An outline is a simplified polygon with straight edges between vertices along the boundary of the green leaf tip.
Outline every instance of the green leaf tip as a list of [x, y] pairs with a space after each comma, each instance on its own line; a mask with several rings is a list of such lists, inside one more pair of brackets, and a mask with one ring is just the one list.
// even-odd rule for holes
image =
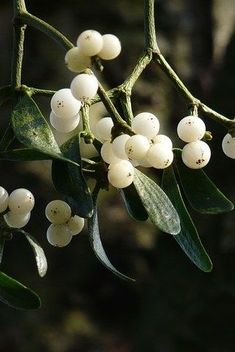
[[35, 292], [28, 288], [18, 281], [2, 272], [0, 272], [0, 301], [14, 308], [19, 309], [28, 310], [39, 309], [41, 306], [41, 301], [39, 296]]
[[163, 188], [171, 200], [177, 211], [179, 215], [181, 224], [181, 229], [180, 233], [176, 236], [173, 237], [178, 243], [182, 249], [192, 262], [201, 270], [205, 272], [210, 272], [213, 267], [211, 260], [202, 244], [197, 231], [193, 222], [189, 214], [185, 205], [172, 167], [168, 167], [168, 168], [164, 170], [163, 176], [162, 183]]
[[173, 235], [177, 235], [180, 231], [180, 220], [176, 210], [169, 198], [163, 190], [151, 179], [140, 171], [136, 169], [133, 183], [134, 182], [135, 187], [147, 212], [152, 223], [158, 227], [162, 231]]

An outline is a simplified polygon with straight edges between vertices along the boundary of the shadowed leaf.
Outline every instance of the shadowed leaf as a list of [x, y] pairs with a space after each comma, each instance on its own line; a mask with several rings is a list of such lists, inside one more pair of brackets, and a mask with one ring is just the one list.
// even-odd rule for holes
[[182, 198], [179, 186], [178, 184], [172, 167], [168, 167], [168, 168], [164, 170], [162, 184], [164, 190], [171, 200], [171, 201], [176, 209], [180, 218], [181, 228], [180, 232], [177, 236], [173, 236], [183, 250], [190, 259], [197, 267], [203, 271], [208, 272], [212, 270], [213, 266], [211, 261], [207, 253], [202, 244], [197, 231], [189, 214]]
[[136, 220], [141, 221], [145, 221], [148, 219], [148, 215], [138, 194], [133, 184], [129, 185], [131, 186], [121, 189], [120, 188], [120, 193], [125, 205], [128, 212], [130, 216]]

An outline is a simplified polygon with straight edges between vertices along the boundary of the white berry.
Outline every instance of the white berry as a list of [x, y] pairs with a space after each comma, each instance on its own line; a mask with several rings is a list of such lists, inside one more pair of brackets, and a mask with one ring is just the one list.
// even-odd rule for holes
[[112, 147], [112, 143], [110, 141], [106, 141], [102, 146], [100, 151], [102, 159], [107, 163], [109, 164], [115, 162], [119, 161], [120, 159], [116, 157], [116, 156], [113, 151]]
[[0, 213], [4, 212], [7, 209], [8, 205], [9, 197], [8, 193], [5, 188], [4, 188], [0, 186]]
[[134, 168], [132, 164], [127, 160], [121, 160], [121, 161], [111, 164], [110, 163], [108, 174], [108, 179], [111, 185], [112, 184], [114, 187], [119, 188], [124, 188], [128, 186], [133, 182], [134, 174]]
[[61, 200], [53, 200], [47, 204], [45, 211], [45, 214], [47, 218], [51, 223], [56, 224], [62, 224], [68, 221], [71, 216], [71, 209], [68, 203], [65, 202]]
[[78, 125], [80, 120], [80, 116], [79, 113], [76, 115], [69, 118], [64, 119], [54, 114], [53, 111], [51, 111], [50, 116], [50, 122], [53, 127], [59, 132], [64, 133], [68, 133], [74, 130]]
[[102, 142], [106, 141], [111, 139], [111, 132], [112, 128], [114, 125], [112, 120], [111, 117], [104, 117], [98, 121], [95, 127], [95, 134], [98, 140], [99, 140]]
[[8, 226], [14, 228], [21, 228], [25, 226], [26, 226], [30, 219], [31, 214], [30, 212], [25, 214], [19, 214], [13, 213], [11, 210], [4, 215], [4, 219]]
[[28, 213], [33, 209], [35, 202], [35, 200], [33, 194], [28, 190], [24, 188], [20, 188], [15, 190], [10, 194], [9, 199], [9, 204], [8, 204], [10, 211], [11, 211], [16, 214], [24, 214]]
[[232, 135], [228, 133], [228, 135], [227, 133], [223, 139], [222, 144], [223, 153], [224, 151], [225, 155], [229, 157], [230, 158], [235, 159], [235, 137], [232, 137]]
[[75, 99], [71, 92], [72, 91], [68, 88], [64, 88], [59, 90], [52, 96], [51, 103], [51, 108], [54, 113], [59, 117], [64, 118], [69, 118], [78, 114], [79, 111], [81, 106], [81, 102], [79, 100]]
[[47, 239], [50, 244], [56, 247], [63, 247], [67, 246], [70, 242], [72, 238], [72, 235], [67, 224], [52, 224], [48, 227], [47, 232]]
[[135, 132], [135, 133], [143, 135], [149, 139], [151, 139], [157, 135], [159, 131], [160, 127], [160, 124], [158, 119], [154, 114], [147, 112], [142, 112], [134, 117], [132, 123], [132, 127]]
[[187, 143], [189, 142], [193, 142], [201, 139], [204, 135], [206, 131], [206, 127], [204, 122], [203, 121], [203, 120], [196, 116], [185, 116], [179, 123], [177, 127], [177, 133], [180, 139]]
[[182, 159], [185, 165], [193, 169], [198, 169], [202, 168], [207, 165], [210, 159], [211, 155], [210, 147], [204, 142], [199, 140], [198, 141], [192, 142], [185, 145], [182, 151]]
[[151, 140], [153, 144], [162, 143], [164, 144], [171, 149], [173, 148], [173, 144], [171, 140], [168, 136], [162, 134], [158, 134], [158, 135], [152, 138]]
[[73, 236], [78, 234], [83, 230], [84, 226], [85, 223], [84, 218], [78, 216], [78, 215], [74, 215], [76, 216], [71, 217], [68, 222], [68, 225], [70, 232], [72, 235]]
[[96, 94], [98, 89], [98, 82], [96, 77], [92, 74], [79, 74], [72, 80], [70, 88], [72, 93], [75, 98], [83, 102], [89, 102], [89, 100], [93, 98]]
[[148, 151], [146, 156], [146, 160], [150, 163], [150, 165], [154, 167], [154, 168], [161, 169], [167, 168], [172, 163], [173, 159], [173, 154], [172, 149], [167, 146], [166, 144], [162, 143], [156, 143], [158, 144], [153, 144]]
[[83, 54], [87, 56], [92, 56], [96, 55], [102, 50], [103, 44], [103, 38], [101, 34], [98, 31], [94, 30], [86, 30], [80, 34], [77, 40], [77, 45], [80, 49]]
[[115, 35], [111, 34], [107, 34], [103, 35], [103, 46], [101, 50], [98, 54], [98, 56], [102, 59], [107, 60], [111, 60], [115, 58], [120, 54], [121, 50], [121, 45], [120, 41]]
[[91, 60], [89, 56], [85, 56], [78, 47], [74, 47], [67, 51], [67, 52], [65, 56], [65, 62], [67, 66], [70, 71], [78, 73], [85, 70], [85, 69], [90, 67], [91, 65]]
[[127, 156], [131, 159], [140, 160], [144, 159], [148, 150], [150, 146], [148, 139], [145, 136], [138, 134], [130, 137], [127, 141], [125, 145], [125, 149]]
[[117, 157], [121, 159], [128, 159], [128, 157], [125, 150], [125, 145], [128, 140], [129, 140], [130, 136], [126, 134], [122, 134], [114, 139], [112, 143], [112, 148], [115, 155]]

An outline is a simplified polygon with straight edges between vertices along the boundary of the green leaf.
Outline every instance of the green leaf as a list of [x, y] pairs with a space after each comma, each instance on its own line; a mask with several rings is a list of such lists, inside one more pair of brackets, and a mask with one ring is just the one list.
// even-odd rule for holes
[[[52, 164], [52, 177], [55, 188], [64, 195], [69, 203], [73, 208], [76, 213], [80, 216], [86, 218], [91, 216], [93, 211], [93, 203], [91, 194], [89, 189], [87, 185], [80, 166], [74, 165], [70, 163], [66, 163], [56, 160], [54, 160]], [[81, 165], [81, 162], [79, 146], [79, 137], [75, 136], [64, 144], [61, 148], [64, 156]]]
[[36, 150], [28, 148], [20, 148], [18, 149], [14, 149], [1, 152], [0, 153], [0, 158], [1, 160], [20, 161], [27, 161], [44, 160], [48, 160], [52, 158], [49, 156], [48, 155]]
[[45, 275], [47, 271], [47, 260], [43, 249], [34, 237], [28, 233], [23, 230], [18, 230], [14, 232], [17, 232], [23, 234], [30, 244], [33, 250], [35, 256], [38, 272], [41, 277], [45, 276]]
[[216, 214], [230, 211], [234, 209], [233, 203], [225, 197], [225, 196], [208, 177], [203, 170], [199, 169], [191, 169], [185, 166], [181, 158], [181, 150], [174, 150], [176, 156], [175, 161], [177, 170], [184, 193], [186, 197], [192, 208], [199, 212], [209, 214]]
[[0, 301], [14, 308], [21, 309], [37, 309], [41, 307], [41, 302], [39, 296], [33, 291], [11, 277], [0, 271]]
[[148, 214], [151, 222], [164, 232], [174, 235], [178, 234], [180, 231], [180, 222], [179, 217], [176, 210], [172, 204], [168, 197], [165, 193], [154, 181], [138, 170], [136, 168], [135, 172], [134, 181], [133, 181], [137, 191]]
[[17, 139], [24, 145], [29, 148], [37, 150], [47, 155], [51, 156], [55, 158], [60, 158], [62, 157], [60, 149], [47, 122], [44, 118], [35, 101], [26, 94], [19, 97], [18, 102], [15, 107], [12, 113], [12, 123], [13, 129]]
[[141, 221], [145, 221], [148, 219], [148, 215], [138, 194], [133, 183], [130, 186], [119, 190], [127, 210], [130, 216], [136, 220]]
[[111, 271], [116, 275], [124, 280], [135, 281], [135, 280], [123, 274], [116, 269], [112, 264], [108, 258], [104, 249], [103, 246], [100, 236], [98, 220], [97, 207], [96, 200], [96, 196], [92, 199], [94, 200], [95, 208], [92, 217], [88, 219], [88, 232], [91, 246], [96, 256], [105, 267]]
[[190, 259], [197, 267], [203, 271], [208, 272], [212, 270], [213, 266], [211, 261], [207, 253], [202, 244], [197, 231], [189, 214], [182, 198], [179, 186], [178, 184], [172, 167], [168, 167], [168, 168], [164, 170], [163, 177], [162, 181], [164, 190], [170, 199], [177, 211], [180, 218], [181, 228], [181, 232], [177, 235], [173, 237], [178, 243], [183, 250]]

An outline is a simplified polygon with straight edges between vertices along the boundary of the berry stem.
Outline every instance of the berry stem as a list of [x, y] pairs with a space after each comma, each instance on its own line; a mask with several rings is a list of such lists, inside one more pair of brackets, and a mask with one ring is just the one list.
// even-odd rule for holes
[[82, 119], [83, 125], [83, 130], [81, 134], [81, 135], [84, 139], [85, 143], [91, 144], [92, 142], [93, 144], [94, 137], [93, 133], [91, 131], [89, 119], [89, 105], [85, 103], [82, 107], [80, 111]]
[[33, 15], [26, 11], [23, 11], [19, 16], [20, 19], [23, 23], [35, 28], [42, 32], [52, 39], [58, 44], [63, 47], [66, 51], [70, 49], [74, 46], [73, 43], [68, 40], [62, 33], [46, 22], [39, 18]]

